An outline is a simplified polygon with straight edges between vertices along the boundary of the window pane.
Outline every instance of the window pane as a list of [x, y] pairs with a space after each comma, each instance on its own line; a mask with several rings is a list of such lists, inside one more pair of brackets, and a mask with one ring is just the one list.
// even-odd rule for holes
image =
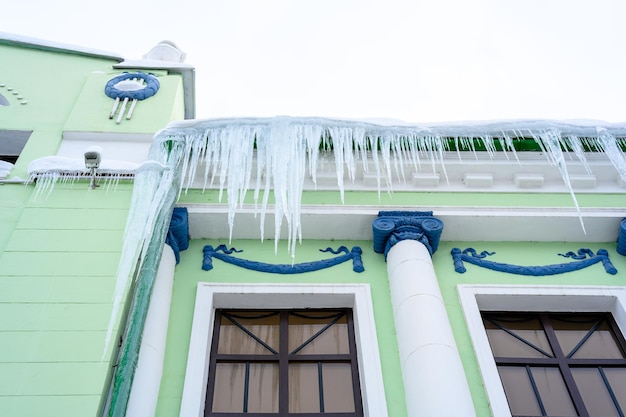
[[[218, 354], [272, 354], [269, 350], [251, 336], [247, 334], [230, 320], [223, 315], [221, 321], [220, 335], [218, 349]], [[245, 328], [276, 351], [279, 349], [279, 314], [273, 314], [268, 317], [268, 312], [237, 312], [231, 314], [233, 320]]]
[[541, 412], [525, 367], [519, 367], [499, 366], [498, 370], [502, 381], [509, 406], [513, 415], [541, 416]]
[[289, 411], [295, 413], [315, 413], [320, 412], [319, 382], [318, 363], [295, 363], [289, 365]]
[[243, 412], [243, 404], [245, 376], [245, 364], [226, 364], [218, 363], [216, 367], [215, 376], [215, 388], [213, 400], [213, 411], [218, 412]]
[[258, 364], [250, 364], [250, 382], [248, 394], [248, 412], [278, 412], [278, 407], [279, 373], [277, 364]]
[[26, 144], [33, 131], [4, 130], [0, 130], [0, 159], [11, 163], [15, 163]]
[[[243, 412], [246, 401], [245, 395], [246, 381], [246, 363], [218, 363], [216, 367], [213, 412]], [[251, 363], [249, 370], [247, 408], [249, 412], [278, 412], [278, 366], [274, 364], [267, 364]]]
[[[289, 319], [289, 351], [292, 352], [312, 337], [335, 319], [339, 312], [307, 312], [305, 313], [296, 315], [290, 314]], [[345, 354], [349, 353], [347, 322], [345, 314], [338, 321], [328, 328], [309, 343], [301, 350], [296, 353], [305, 354]]]
[[626, 413], [626, 368], [603, 368], [608, 381], [622, 411], [622, 412]]
[[[495, 357], [513, 357], [532, 358], [547, 357], [542, 353], [529, 345], [529, 343], [537, 347], [547, 353], [552, 354], [547, 338], [538, 319], [532, 318], [525, 318], [512, 316], [511, 319], [501, 320], [493, 320], [496, 324], [484, 319], [485, 326], [490, 344]], [[515, 337], [495, 325], [497, 324], [515, 335]]]
[[324, 412], [355, 412], [353, 387], [351, 367], [350, 363], [326, 363], [322, 365], [323, 374]]
[[561, 373], [558, 368], [544, 367], [531, 367], [534, 380], [548, 416], [576, 416], [578, 415], [575, 409], [562, 377]]
[[[617, 410], [603, 381], [600, 373], [597, 368], [572, 368], [572, 373], [587, 409], [592, 416], [613, 417], [619, 417]], [[626, 389], [622, 384], [622, 390]], [[614, 391], [615, 395], [618, 392]]]
[[[577, 414], [558, 368], [540, 367], [531, 367], [532, 382], [525, 367], [517, 367], [503, 366], [498, 368], [510, 408], [513, 415], [542, 416], [541, 408], [542, 404], [548, 416], [576, 417]], [[539, 399], [535, 394], [532, 385], [533, 381], [539, 394]]]
[[[624, 357], [610, 328], [606, 320], [603, 319], [601, 324], [572, 356], [572, 358], [592, 358], [615, 359]], [[568, 356], [598, 322], [599, 317], [587, 316], [578, 316], [571, 318], [563, 318], [553, 319], [552, 322], [557, 337], [565, 355]]]

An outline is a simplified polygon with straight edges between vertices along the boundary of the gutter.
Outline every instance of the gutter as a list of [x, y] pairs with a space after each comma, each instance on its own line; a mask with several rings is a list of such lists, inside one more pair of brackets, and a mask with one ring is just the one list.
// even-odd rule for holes
[[[148, 245], [147, 253], [137, 278], [137, 284], [133, 294], [130, 310], [127, 317], [126, 326], [113, 380], [113, 385], [108, 413], [108, 417], [125, 417], [136, 368], [139, 358], [139, 354], [144, 326], [146, 320], [150, 299], [162, 253], [165, 237], [164, 233], [154, 234]], [[173, 208], [173, 201], [169, 208], [161, 211], [158, 216], [157, 224], [169, 223]]]
[[155, 171], [148, 170], [137, 173], [134, 186], [127, 227], [127, 233], [131, 224], [142, 224], [140, 236], [135, 236], [131, 233], [126, 236], [123, 251], [128, 244], [128, 251], [137, 245], [140, 252], [138, 257], [139, 269], [136, 276], [134, 290], [131, 296], [131, 303], [126, 319], [124, 334], [116, 362], [108, 404], [105, 414], [109, 417], [124, 417], [128, 407], [133, 380], [139, 359], [142, 337], [150, 303], [150, 299], [155, 282], [162, 254], [181, 180], [181, 168], [179, 161], [184, 149], [184, 144], [173, 142], [166, 144], [153, 142], [149, 157], [167, 164], [166, 168], [158, 171], [155, 178]]

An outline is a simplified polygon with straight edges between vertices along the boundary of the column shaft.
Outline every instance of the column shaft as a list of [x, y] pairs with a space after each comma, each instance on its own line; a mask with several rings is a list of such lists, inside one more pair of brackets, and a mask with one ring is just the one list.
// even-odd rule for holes
[[404, 240], [393, 246], [387, 254], [387, 267], [400, 357], [408, 412], [409, 417], [435, 416], [440, 417], [471, 417], [476, 415], [467, 382], [433, 266], [430, 253], [424, 245], [414, 240]]

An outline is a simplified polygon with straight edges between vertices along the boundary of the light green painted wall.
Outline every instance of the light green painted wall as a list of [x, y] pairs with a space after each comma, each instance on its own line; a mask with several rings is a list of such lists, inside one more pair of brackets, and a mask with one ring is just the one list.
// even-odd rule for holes
[[[376, 192], [346, 191], [343, 205], [372, 206], [382, 210], [386, 207], [409, 206], [416, 210], [430, 210], [434, 207], [456, 207], [460, 206], [487, 207], [559, 207], [574, 208], [574, 203], [569, 193], [554, 194], [538, 193], [477, 193], [445, 192], [395, 192], [391, 193], [381, 192], [380, 198]], [[580, 208], [606, 207], [611, 208], [623, 208], [626, 200], [623, 194], [591, 194], [577, 193], [576, 197]], [[304, 191], [301, 204], [334, 205], [342, 205], [341, 197], [339, 191]], [[205, 191], [194, 189], [181, 194], [179, 203], [199, 203], [216, 204], [220, 202], [217, 190], [209, 190]], [[248, 192], [245, 199], [245, 203], [253, 204], [253, 192]], [[225, 195], [220, 203], [226, 203]]]
[[[161, 87], [155, 96], [138, 103], [130, 121], [125, 120], [118, 125], [108, 117], [114, 101], [103, 93], [107, 80], [123, 72], [113, 70], [111, 66], [118, 62], [112, 60], [18, 47], [12, 45], [0, 44], [0, 55], [2, 59], [2, 72], [0, 76], [0, 84], [5, 84], [0, 91], [11, 102], [11, 106], [0, 106], [0, 129], [34, 130], [11, 175], [26, 178], [28, 163], [34, 159], [55, 154], [61, 142], [63, 131], [70, 131], [154, 134], [170, 121], [184, 118], [182, 79], [180, 75], [167, 75], [166, 71], [150, 71], [158, 76]], [[24, 105], [9, 91], [9, 87], [18, 92], [28, 103]]]
[[7, 231], [0, 257], [0, 371], [0, 414], [15, 416], [43, 415], [52, 410], [64, 410], [64, 416], [96, 416], [107, 388], [112, 356], [119, 336], [119, 316], [115, 324], [110, 346], [105, 350], [106, 331], [110, 318], [118, 264], [121, 252], [122, 239], [132, 188], [132, 184], [120, 184], [116, 191], [90, 190], [85, 180], [74, 184], [60, 185], [49, 195], [36, 196], [31, 185], [1, 185], [0, 194], [17, 205], [24, 203], [23, 208], [3, 209], [13, 214], [10, 222], [0, 222]]
[[[109, 70], [114, 61], [18, 47], [0, 44], [0, 56], [2, 56], [2, 73], [0, 83], [6, 84], [6, 88], [0, 88], [0, 92], [12, 101], [12, 106], [4, 106], [0, 108], [0, 118], [2, 129], [47, 129], [51, 127], [60, 128], [71, 111], [83, 87], [86, 77], [94, 71], [102, 71]], [[6, 93], [7, 87], [11, 87], [26, 99], [29, 103], [21, 106], [18, 101], [13, 101]]]
[[184, 92], [183, 86], [182, 79], [176, 84], [176, 91], [174, 92], [169, 120], [185, 120]]
[[[18, 417], [47, 415], [61, 411], [65, 417], [98, 416], [104, 400], [114, 352], [119, 341], [120, 316], [115, 319], [109, 347], [105, 350], [105, 340], [111, 315], [124, 229], [131, 197], [132, 183], [122, 182], [114, 189], [100, 188], [90, 191], [87, 180], [71, 184], [58, 184], [52, 192], [37, 196], [33, 185], [0, 184], [0, 415]], [[26, 178], [28, 165], [33, 159], [56, 154], [65, 128], [93, 132], [121, 132], [153, 134], [176, 116], [184, 114], [181, 77], [160, 72], [161, 90], [151, 99], [137, 105], [132, 119], [117, 126], [108, 117], [113, 101], [103, 93], [106, 81], [122, 71], [113, 71], [112, 66], [117, 61], [0, 44], [2, 67], [0, 74], [0, 92], [11, 101], [11, 106], [0, 106], [0, 128], [34, 131], [9, 177]], [[29, 102], [23, 106], [7, 88], [15, 90]]]
[[[172, 116], [185, 109], [180, 100], [179, 93], [182, 88], [182, 78], [177, 75], [168, 76], [166, 71], [148, 71], [158, 77], [160, 88], [154, 96], [137, 102], [130, 121], [124, 118], [118, 125], [115, 119], [108, 118], [115, 101], [104, 94], [104, 87], [109, 80], [124, 72], [110, 70], [105, 72], [90, 73], [64, 127], [64, 131], [127, 133], [143, 133], [152, 134], [163, 128], [172, 120]], [[126, 113], [132, 104], [128, 102], [126, 109]], [[122, 102], [117, 110], [121, 109]]]
[[[450, 242], [443, 241], [433, 259], [441, 289], [470, 386], [478, 417], [490, 417], [491, 414], [456, 289], [457, 285], [472, 283], [574, 285], [626, 285], [626, 257], [617, 254], [615, 242], [594, 244], [552, 242], [543, 243], [523, 242]], [[296, 263], [325, 258], [317, 249], [329, 246], [360, 246], [363, 250], [364, 274], [353, 273], [350, 262], [319, 272], [288, 276], [253, 272], [213, 259], [214, 270], [201, 271], [203, 245], [208, 244], [216, 245], [227, 241], [195, 240], [187, 251], [181, 253], [181, 263], [177, 266], [169, 328], [164, 372], [159, 399], [157, 416], [162, 417], [178, 414], [181, 399], [197, 282], [304, 282], [308, 283], [367, 282], [372, 286], [372, 291], [388, 406], [390, 416], [401, 417], [406, 414], [389, 293], [386, 268], [382, 255], [373, 252], [371, 241], [338, 242], [320, 241], [305, 241], [302, 246], [298, 246]], [[490, 259], [498, 262], [526, 265], [544, 265], [571, 262], [569, 258], [561, 257], [557, 254], [588, 247], [595, 251], [602, 248], [607, 249], [614, 265], [619, 271], [617, 275], [607, 274], [600, 263], [583, 270], [549, 277], [526, 277], [492, 271], [468, 264], [466, 274], [455, 273], [450, 250], [455, 247], [463, 249], [470, 247], [497, 252]], [[276, 263], [291, 263], [285, 243], [281, 242], [278, 254], [274, 254], [273, 242], [235, 241], [230, 245], [245, 251], [235, 256], [247, 259]]]
[[[25, 178], [28, 164], [31, 160], [56, 153], [60, 143], [63, 124], [71, 112], [87, 76], [94, 71], [103, 71], [112, 67], [113, 61], [18, 47], [0, 44], [0, 56], [2, 56], [2, 69], [0, 84], [5, 84], [0, 91], [11, 102], [11, 106], [0, 106], [0, 129], [31, 130], [33, 132], [11, 175]], [[8, 91], [9, 87], [18, 92], [28, 103], [23, 105]]]
[[[497, 284], [536, 285], [596, 285], [619, 286], [626, 285], [626, 257], [619, 255], [615, 250], [616, 246], [615, 242], [599, 243], [529, 242], [441, 242], [438, 251], [433, 257], [433, 261], [455, 337], [464, 365], [478, 417], [490, 417], [491, 415], [483, 387], [482, 381], [458, 296], [457, 284]], [[608, 249], [611, 261], [618, 271], [617, 275], [608, 275], [600, 263], [579, 271], [552, 276], [530, 277], [493, 271], [466, 263], [467, 272], [463, 274], [455, 272], [450, 252], [455, 246], [462, 250], [471, 247], [479, 251], [487, 250], [496, 254], [488, 258], [493, 261], [511, 264], [526, 265], [545, 265], [572, 262], [570, 258], [559, 257], [557, 253], [564, 253], [582, 248], [591, 248], [596, 254], [598, 249]]]
[[[329, 269], [308, 273], [291, 275], [269, 274], [251, 271], [234, 266], [215, 259], [213, 263], [214, 267], [211, 271], [202, 271], [202, 248], [207, 244], [215, 245], [229, 242], [223, 241], [193, 240], [189, 249], [181, 253], [181, 261], [176, 270], [167, 342], [164, 372], [158, 403], [157, 417], [176, 416], [179, 412], [187, 359], [197, 282], [274, 283], [368, 283], [371, 287], [379, 346], [381, 357], [389, 416], [398, 417], [406, 416], [404, 394], [402, 389], [400, 369], [386, 269], [382, 255], [374, 253], [371, 242], [363, 241], [305, 241], [297, 250], [296, 263], [330, 258], [332, 255], [319, 252], [329, 246], [336, 248], [342, 245], [349, 247], [360, 246], [363, 250], [364, 273], [357, 273], [352, 270], [352, 262], [347, 262]], [[232, 242], [229, 246], [245, 251], [236, 255], [242, 258], [277, 264], [291, 264], [291, 259], [287, 252], [286, 242], [281, 242], [278, 253], [274, 254], [274, 242], [270, 241], [263, 242], [244, 240]]]

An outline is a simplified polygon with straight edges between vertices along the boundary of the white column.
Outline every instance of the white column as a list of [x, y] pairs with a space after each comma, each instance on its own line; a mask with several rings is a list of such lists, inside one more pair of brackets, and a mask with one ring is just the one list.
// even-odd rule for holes
[[126, 413], [126, 417], [153, 417], [156, 409], [162, 374], [171, 300], [173, 287], [174, 269], [176, 262], [174, 253], [170, 246], [164, 245], [162, 257], [157, 272], [142, 336], [138, 362], [133, 381]]
[[460, 357], [454, 339], [443, 300], [433, 266], [430, 253], [424, 245], [414, 240], [403, 240], [392, 247], [387, 254], [387, 266], [405, 393], [408, 417], [475, 417], [474, 407]]

